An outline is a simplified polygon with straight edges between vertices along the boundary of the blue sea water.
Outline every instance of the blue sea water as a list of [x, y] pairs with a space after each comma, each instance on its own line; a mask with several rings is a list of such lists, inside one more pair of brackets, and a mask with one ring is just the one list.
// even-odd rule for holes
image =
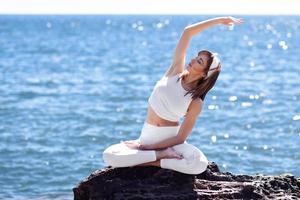
[[[1, 15], [0, 21], [0, 199], [73, 199], [72, 190], [81, 180], [95, 170], [104, 167], [102, 153], [105, 148], [121, 140], [134, 139], [138, 137], [146, 116], [148, 98], [156, 81], [161, 77], [170, 64], [173, 52], [184, 26], [216, 16], [131, 16], [121, 15], [85, 16], [43, 16]], [[222, 72], [214, 88], [206, 97], [205, 105], [188, 141], [202, 150], [210, 161], [214, 161], [224, 170], [239, 174], [252, 174], [261, 173], [271, 175], [291, 173], [300, 178], [300, 58], [300, 16], [239, 16], [245, 19], [245, 24], [231, 28], [220, 25], [205, 31], [192, 39], [186, 58], [187, 63], [200, 49], [209, 49], [218, 53], [222, 61]]]

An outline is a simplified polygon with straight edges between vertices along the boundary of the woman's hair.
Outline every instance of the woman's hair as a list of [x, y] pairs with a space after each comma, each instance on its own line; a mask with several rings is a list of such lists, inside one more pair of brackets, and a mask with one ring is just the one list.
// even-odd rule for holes
[[[204, 102], [205, 97], [208, 92], [215, 84], [220, 72], [221, 65], [219, 63], [219, 68], [216, 70], [212, 70], [214, 71], [208, 75], [210, 76], [207, 76], [209, 69], [209, 68], [213, 61], [213, 56], [215, 55], [211, 52], [207, 50], [203, 50], [198, 52], [198, 55], [203, 54], [207, 56], [208, 57], [207, 66], [205, 69], [205, 73], [206, 77], [202, 77], [194, 81], [193, 83], [196, 83], [196, 86], [192, 89], [188, 91], [185, 95], [185, 96], [190, 93], [192, 95], [192, 99], [201, 98]], [[177, 81], [184, 78], [189, 74], [188, 70], [185, 69], [179, 76], [178, 80]]]

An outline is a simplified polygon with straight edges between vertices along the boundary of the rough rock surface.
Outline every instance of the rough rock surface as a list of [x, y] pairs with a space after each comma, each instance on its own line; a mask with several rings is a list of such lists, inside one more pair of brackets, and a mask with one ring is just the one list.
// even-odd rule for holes
[[73, 189], [75, 200], [113, 200], [117, 199], [136, 200], [140, 199], [163, 200], [168, 200], [172, 199], [181, 200], [208, 199], [296, 199], [300, 199], [300, 179], [288, 174], [277, 176], [256, 175], [252, 176], [246, 175], [235, 175], [228, 172], [220, 172], [218, 166], [213, 162], [209, 164], [206, 171], [198, 175], [189, 175], [170, 170], [164, 169], [157, 167], [145, 166], [121, 168], [114, 168], [108, 167], [94, 172]]

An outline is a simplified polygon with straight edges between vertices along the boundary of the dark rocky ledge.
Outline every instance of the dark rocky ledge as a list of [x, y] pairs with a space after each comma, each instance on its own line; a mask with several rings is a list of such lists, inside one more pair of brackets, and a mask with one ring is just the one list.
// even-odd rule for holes
[[144, 166], [142, 167], [113, 168], [109, 167], [96, 171], [80, 183], [77, 187], [73, 189], [75, 200], [108, 200], [117, 199], [136, 200], [140, 199], [163, 200], [168, 200], [172, 199], [181, 200], [208, 199], [296, 199], [300, 199], [300, 179], [288, 174], [277, 176], [256, 175], [252, 176], [246, 175], [237, 175], [227, 172], [220, 172], [218, 166], [212, 162], [206, 171], [199, 175], [189, 175], [157, 167]]

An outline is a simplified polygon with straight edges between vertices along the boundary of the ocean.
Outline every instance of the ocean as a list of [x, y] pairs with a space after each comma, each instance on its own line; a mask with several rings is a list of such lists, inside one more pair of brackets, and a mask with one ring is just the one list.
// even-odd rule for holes
[[[105, 166], [102, 159], [102, 153], [105, 148], [122, 140], [136, 139], [139, 135], [146, 116], [148, 99], [155, 84], [168, 68], [171, 63], [174, 49], [185, 26], [217, 16], [209, 15], [87, 15], [0, 15], [0, 199], [73, 199], [72, 188], [92, 172]], [[187, 64], [201, 49], [208, 49], [218, 53], [222, 63], [222, 71], [215, 86], [206, 97], [203, 109], [191, 134], [187, 141], [202, 150], [209, 160], [217, 163], [222, 171], [227, 171], [237, 174], [256, 174], [277, 175], [288, 172], [300, 178], [300, 59], [300, 16], [236, 16], [245, 19], [244, 24], [232, 27], [216, 26], [204, 31], [192, 39], [186, 57]]]

